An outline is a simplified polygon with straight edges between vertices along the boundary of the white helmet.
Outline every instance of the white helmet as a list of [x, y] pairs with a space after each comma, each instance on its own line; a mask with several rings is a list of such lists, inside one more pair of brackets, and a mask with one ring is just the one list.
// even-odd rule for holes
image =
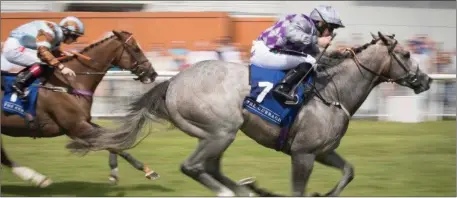
[[84, 35], [84, 25], [81, 20], [76, 17], [72, 16], [69, 16], [60, 21], [59, 25], [63, 28], [70, 31], [73, 35], [74, 34], [81, 36]]
[[329, 6], [320, 5], [313, 10], [310, 15], [310, 18], [316, 21], [323, 21], [329, 24], [331, 24], [335, 25], [340, 28], [344, 28], [345, 26], [343, 25], [339, 15], [335, 9], [333, 7]]

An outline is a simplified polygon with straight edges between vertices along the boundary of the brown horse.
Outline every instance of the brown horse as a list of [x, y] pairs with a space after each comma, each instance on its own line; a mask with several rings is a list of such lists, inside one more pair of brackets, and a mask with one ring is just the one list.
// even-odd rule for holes
[[[91, 109], [94, 91], [112, 64], [117, 65], [121, 68], [128, 70], [135, 74], [142, 83], [151, 83], [158, 76], [131, 33], [113, 31], [113, 35], [88, 46], [79, 53], [74, 52], [74, 56], [65, 57], [61, 62], [67, 67], [72, 69], [78, 75], [74, 78], [68, 79], [59, 72], [47, 67], [47, 75], [41, 79], [43, 83], [30, 86], [39, 86], [35, 117], [28, 116], [24, 118], [14, 114], [9, 114], [2, 110], [1, 133], [13, 137], [20, 137], [47, 138], [66, 135], [75, 141], [86, 146], [91, 150], [110, 150], [104, 144], [116, 143], [124, 140], [118, 140], [107, 130], [91, 122]], [[12, 169], [12, 172], [24, 180], [29, 181], [38, 186], [45, 187], [51, 183], [50, 179], [39, 173], [25, 166], [21, 166], [9, 159], [1, 144], [1, 163]], [[146, 179], [156, 179], [159, 175], [125, 152], [118, 152], [110, 151], [109, 163], [111, 168], [110, 180], [117, 182], [117, 155], [121, 156], [136, 168], [146, 173]], [[72, 149], [74, 142], [67, 145], [67, 149]], [[5, 93], [2, 88], [2, 99]]]

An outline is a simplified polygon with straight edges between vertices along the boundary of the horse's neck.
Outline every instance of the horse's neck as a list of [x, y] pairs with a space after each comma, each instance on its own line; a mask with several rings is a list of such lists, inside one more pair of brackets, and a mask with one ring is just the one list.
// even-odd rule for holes
[[[109, 68], [115, 52], [114, 53], [114, 48], [109, 45], [114, 45], [114, 43], [110, 41], [106, 41], [94, 47], [83, 53], [87, 56], [91, 58], [91, 60], [86, 60], [80, 56], [76, 59], [69, 62], [65, 65], [77, 73], [80, 72], [87, 72], [90, 74], [77, 74], [76, 80], [72, 83], [72, 87], [75, 89], [94, 92], [100, 82], [104, 76], [104, 74]], [[113, 50], [107, 52], [107, 49], [113, 49]]]
[[[339, 102], [353, 115], [366, 99], [373, 88], [379, 84], [377, 77], [361, 67], [357, 66], [353, 59], [347, 59], [340, 64], [337, 68], [331, 68], [334, 74], [330, 73], [329, 81], [326, 85], [321, 94], [326, 100], [330, 102], [334, 101]], [[361, 63], [365, 66], [376, 72], [379, 72], [379, 68], [382, 64], [383, 58], [381, 54], [376, 52], [377, 48], [378, 47], [374, 46], [365, 50], [357, 55]], [[324, 77], [328, 75], [324, 72], [321, 72]]]

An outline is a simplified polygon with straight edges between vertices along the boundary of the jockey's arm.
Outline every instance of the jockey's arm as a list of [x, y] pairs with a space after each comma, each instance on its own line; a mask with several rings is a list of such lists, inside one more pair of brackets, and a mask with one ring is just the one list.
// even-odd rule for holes
[[290, 42], [297, 43], [301, 43], [307, 46], [311, 46], [313, 48], [318, 48], [317, 45], [318, 38], [314, 35], [312, 35], [312, 31], [313, 29], [312, 24], [311, 24], [305, 19], [299, 20], [301, 19], [295, 19], [286, 29], [286, 34], [285, 32], [286, 37]]
[[36, 37], [37, 51], [37, 56], [44, 62], [51, 66], [60, 68], [61, 69], [64, 67], [56, 57], [55, 57], [51, 51], [51, 44], [54, 38], [54, 34], [52, 31], [44, 30], [41, 29], [38, 34], [37, 39]]
[[53, 55], [58, 58], [63, 56], [67, 56], [67, 54], [62, 51], [60, 47], [58, 48], [53, 51], [52, 52]]

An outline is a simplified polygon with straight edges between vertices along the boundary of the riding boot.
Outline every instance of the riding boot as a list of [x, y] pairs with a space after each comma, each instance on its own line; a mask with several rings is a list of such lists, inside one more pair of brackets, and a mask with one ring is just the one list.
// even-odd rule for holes
[[304, 75], [308, 73], [312, 67], [312, 65], [308, 63], [301, 63], [295, 68], [289, 71], [281, 81], [273, 90], [273, 95], [280, 98], [284, 99], [287, 101], [294, 101], [298, 99], [294, 97], [293, 89], [292, 91], [292, 89], [300, 80]]
[[25, 89], [27, 87], [41, 74], [41, 68], [38, 64], [31, 67], [31, 68], [19, 74], [16, 79], [12, 87], [16, 93], [17, 93], [19, 98], [24, 99], [26, 98]]

